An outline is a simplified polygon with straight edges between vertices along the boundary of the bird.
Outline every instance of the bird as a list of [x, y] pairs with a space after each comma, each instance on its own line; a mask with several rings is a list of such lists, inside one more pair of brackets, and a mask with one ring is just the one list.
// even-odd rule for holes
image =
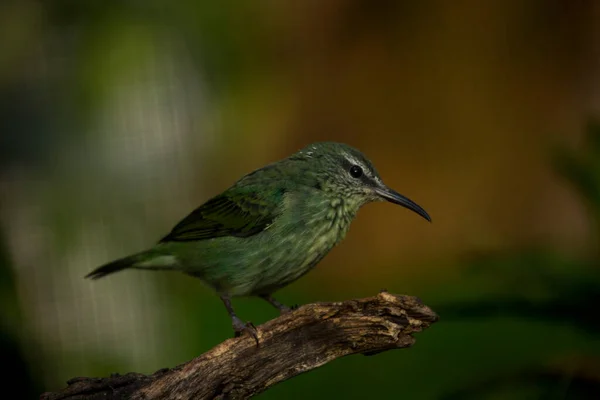
[[419, 205], [385, 185], [373, 164], [359, 150], [344, 143], [330, 142], [316, 142], [308, 145], [288, 157], [269, 164], [242, 177], [226, 190], [205, 202], [180, 221], [167, 235], [147, 250], [115, 260], [97, 268], [84, 277], [95, 280], [126, 269], [179, 271], [201, 280], [218, 294], [229, 314], [235, 337], [247, 332], [258, 341], [254, 325], [239, 318], [232, 307], [231, 297], [255, 296], [262, 298], [284, 314], [292, 309], [273, 298], [273, 293], [297, 280], [316, 266], [346, 235], [352, 222], [363, 205], [373, 202], [386, 201], [405, 207], [431, 222], [429, 214]]

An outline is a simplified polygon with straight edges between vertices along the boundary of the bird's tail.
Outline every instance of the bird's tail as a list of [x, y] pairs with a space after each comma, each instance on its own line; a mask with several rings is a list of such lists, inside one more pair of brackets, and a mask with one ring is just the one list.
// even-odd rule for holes
[[110, 274], [127, 269], [167, 270], [169, 269], [173, 269], [176, 263], [176, 259], [173, 255], [157, 254], [155, 251], [150, 250], [139, 253], [116, 260], [101, 266], [97, 268], [85, 276], [85, 278], [89, 278], [94, 280], [102, 278]]

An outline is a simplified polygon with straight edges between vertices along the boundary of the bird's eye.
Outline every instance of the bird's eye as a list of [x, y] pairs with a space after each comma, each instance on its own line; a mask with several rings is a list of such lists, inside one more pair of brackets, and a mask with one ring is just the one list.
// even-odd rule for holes
[[356, 165], [354, 165], [350, 168], [349, 172], [352, 177], [357, 178], [361, 177], [363, 173], [363, 172], [362, 168]]

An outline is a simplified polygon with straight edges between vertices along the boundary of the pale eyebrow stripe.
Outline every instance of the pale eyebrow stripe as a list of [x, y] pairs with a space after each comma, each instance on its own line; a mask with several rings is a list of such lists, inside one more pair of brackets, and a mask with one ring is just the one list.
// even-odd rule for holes
[[349, 154], [344, 152], [344, 156], [349, 163], [360, 166], [363, 170], [368, 176], [373, 177], [373, 176], [370, 169], [361, 161]]

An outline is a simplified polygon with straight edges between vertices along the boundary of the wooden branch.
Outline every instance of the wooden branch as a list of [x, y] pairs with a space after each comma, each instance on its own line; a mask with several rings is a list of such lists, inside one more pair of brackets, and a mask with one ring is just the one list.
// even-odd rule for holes
[[409, 347], [416, 342], [411, 335], [428, 327], [438, 319], [437, 315], [417, 298], [409, 296], [397, 296], [384, 291], [373, 297], [340, 302], [308, 304], [257, 327], [259, 343], [247, 334], [227, 340], [193, 360], [172, 369], [162, 369], [151, 375], [131, 373], [103, 378], [75, 378], [68, 381], [68, 387], [58, 393], [43, 393], [40, 400], [60, 400], [131, 399], [135, 400], [176, 399], [245, 399], [257, 394], [280, 382], [323, 365], [337, 358], [352, 354], [372, 355], [386, 350]]

